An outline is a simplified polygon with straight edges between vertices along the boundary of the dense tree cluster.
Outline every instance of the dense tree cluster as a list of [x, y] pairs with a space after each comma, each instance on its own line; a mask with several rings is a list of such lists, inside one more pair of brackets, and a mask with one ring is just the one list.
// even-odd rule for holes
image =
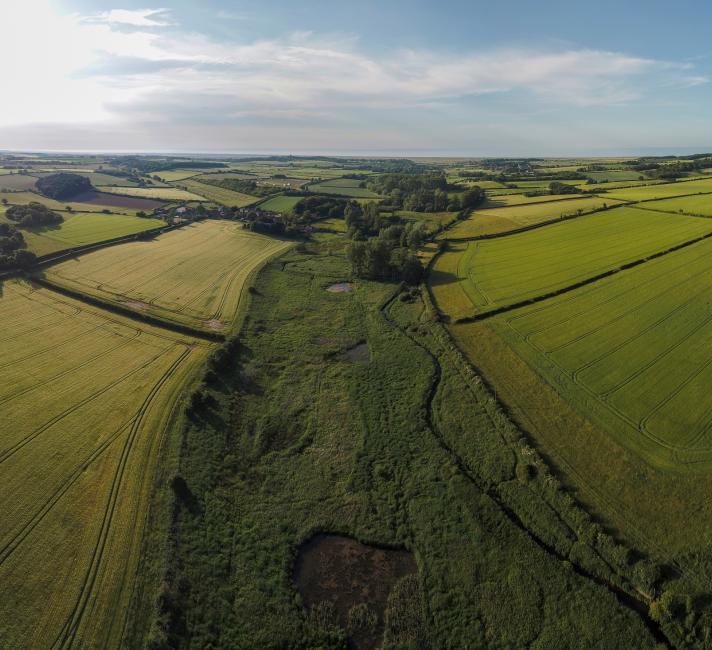
[[347, 205], [355, 203], [346, 199], [323, 196], [307, 196], [296, 204], [293, 209], [294, 215], [302, 221], [309, 222], [326, 218], [339, 218], [344, 216]]
[[419, 212], [430, 212], [457, 211], [461, 209], [476, 207], [486, 198], [484, 192], [480, 187], [475, 187], [460, 195], [452, 195], [447, 191], [453, 189], [449, 185], [445, 176], [441, 173], [433, 173], [411, 174], [400, 173], [381, 175], [365, 182], [366, 187], [385, 197], [384, 202], [393, 208]]
[[578, 194], [582, 192], [582, 191], [579, 187], [558, 181], [554, 181], [549, 184], [549, 193], [553, 195], [566, 194]]
[[52, 174], [39, 179], [36, 184], [37, 189], [46, 196], [53, 199], [60, 200], [68, 199], [84, 192], [91, 191], [93, 188], [88, 178], [77, 174], [61, 172], [62, 173]]
[[62, 216], [47, 208], [47, 206], [37, 202], [31, 202], [26, 205], [14, 205], [7, 209], [6, 214], [7, 218], [17, 223], [17, 227], [22, 228], [36, 228], [45, 226], [56, 225], [63, 222]]
[[16, 268], [27, 268], [35, 262], [36, 258], [34, 254], [24, 249], [26, 245], [22, 233], [19, 232], [14, 225], [5, 223], [0, 223], [0, 271]]
[[351, 241], [348, 254], [354, 275], [363, 278], [381, 280], [400, 280], [412, 284], [417, 284], [421, 281], [424, 271], [422, 264], [415, 252], [427, 236], [421, 224], [385, 224], [377, 205], [373, 203], [366, 204], [363, 208], [356, 202], [350, 202], [345, 211], [345, 219]]
[[111, 163], [117, 166], [122, 167], [128, 170], [135, 170], [141, 173], [146, 174], [169, 170], [180, 169], [218, 169], [227, 168], [227, 164], [220, 162], [215, 162], [188, 160], [179, 160], [168, 158], [155, 159], [136, 156], [124, 156], [110, 159]]

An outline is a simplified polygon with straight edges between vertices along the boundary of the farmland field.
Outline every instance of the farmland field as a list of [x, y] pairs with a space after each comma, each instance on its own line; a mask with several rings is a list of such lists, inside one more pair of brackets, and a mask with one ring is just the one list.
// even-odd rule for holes
[[291, 212], [295, 205], [305, 197], [299, 196], [276, 196], [266, 200], [265, 202], [260, 203], [259, 207], [264, 210], [278, 212], [287, 214]]
[[475, 210], [470, 217], [449, 230], [446, 235], [447, 239], [465, 239], [486, 234], [501, 232], [511, 230], [562, 217], [595, 210], [620, 203], [607, 197], [586, 197], [581, 198], [526, 205], [516, 205], [508, 207], [489, 209]]
[[213, 185], [189, 179], [186, 179], [180, 182], [181, 187], [185, 187], [191, 193], [199, 196], [200, 200], [207, 199], [229, 207], [244, 207], [252, 204], [258, 201], [258, 198], [250, 195]]
[[15, 174], [0, 175], [0, 191], [5, 190], [17, 191], [20, 190], [30, 190], [34, 188], [37, 181], [37, 178], [27, 175]]
[[[434, 269], [440, 273], [439, 284], [448, 287], [448, 303], [452, 302], [453, 283], [463, 291], [458, 312], [466, 311], [468, 298], [474, 313], [514, 303], [554, 291], [639, 258], [644, 257], [702, 235], [712, 232], [712, 223], [702, 218], [681, 216], [623, 207], [497, 239], [469, 243], [464, 251], [457, 247], [444, 253]], [[457, 273], [453, 273], [454, 257], [457, 261]], [[439, 302], [437, 290], [434, 297]]]
[[574, 404], [613, 435], [622, 444], [637, 451], [655, 466], [690, 471], [708, 471], [712, 466], [712, 433], [709, 426], [709, 414], [712, 410], [712, 396], [708, 390], [710, 359], [698, 353], [712, 346], [712, 321], [708, 309], [712, 296], [712, 270], [709, 265], [712, 243], [707, 240], [575, 292], [496, 318], [496, 327], [540, 372], [569, 396]]
[[656, 201], [645, 202], [641, 207], [645, 207], [647, 209], [696, 215], [708, 216], [712, 217], [712, 194], [701, 194], [690, 196], [673, 198]]
[[645, 201], [699, 193], [712, 193], [712, 179], [690, 180], [673, 183], [655, 184], [629, 188], [615, 189], [607, 193], [605, 196], [626, 201]]
[[207, 200], [203, 197], [181, 189], [170, 187], [161, 187], [155, 188], [145, 187], [143, 188], [103, 186], [97, 187], [101, 192], [117, 194], [132, 197], [170, 201], [202, 201]]
[[64, 221], [56, 227], [23, 231], [29, 250], [38, 255], [43, 255], [60, 251], [77, 246], [92, 244], [161, 227], [166, 224], [162, 220], [120, 215], [110, 215], [98, 213], [64, 213]]
[[208, 351], [204, 344], [110, 315], [20, 281], [4, 281], [0, 303], [0, 319], [3, 323], [0, 401], [3, 405], [4, 421], [13, 423], [0, 429], [0, 492], [7, 496], [0, 506], [0, 583], [8, 597], [0, 599], [2, 643], [5, 648], [67, 646], [106, 647], [121, 637], [139, 569], [141, 546], [154, 467], [177, 397]]
[[329, 194], [357, 198], [377, 198], [379, 195], [365, 188], [358, 187], [360, 182], [352, 179], [336, 179], [307, 186], [310, 192], [322, 194]]
[[54, 283], [173, 322], [207, 330], [224, 330], [229, 328], [241, 301], [245, 283], [255, 269], [266, 260], [289, 247], [289, 242], [272, 239], [243, 229], [241, 225], [226, 221], [205, 221], [163, 234], [151, 241], [139, 241], [90, 253], [46, 269], [46, 277]]

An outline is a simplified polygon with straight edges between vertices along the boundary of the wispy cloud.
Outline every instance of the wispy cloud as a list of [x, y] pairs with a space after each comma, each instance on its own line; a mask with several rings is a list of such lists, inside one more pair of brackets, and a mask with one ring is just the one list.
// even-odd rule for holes
[[164, 8], [158, 9], [144, 9], [132, 10], [114, 9], [97, 14], [83, 17], [84, 21], [90, 23], [99, 23], [128, 25], [138, 27], [165, 27], [174, 24], [166, 18], [169, 10]]
[[[115, 9], [98, 14], [61, 16], [54, 14], [46, 0], [27, 0], [8, 9], [0, 8], [0, 22], [5, 28], [0, 44], [0, 59], [14, 61], [3, 81], [3, 91], [14, 100], [0, 104], [0, 126], [57, 122], [139, 125], [173, 123], [200, 127], [227, 123], [274, 124], [275, 120], [306, 124], [315, 130], [325, 123], [356, 122], [363, 111], [376, 111], [397, 123], [405, 111], [419, 110], [430, 115], [487, 102], [486, 97], [510, 101], [512, 113], [560, 107], [583, 108], [623, 105], [652, 96], [662, 88], [690, 88], [710, 81], [692, 63], [657, 60], [616, 51], [569, 47], [565, 49], [501, 48], [446, 53], [425, 49], [398, 49], [376, 56], [364, 50], [355, 36], [296, 33], [277, 39], [230, 43], [180, 27], [179, 17], [163, 8]], [[41, 40], [50, 57], [40, 52], [36, 57], [23, 46], [31, 38]], [[242, 13], [223, 17], [242, 21]]]

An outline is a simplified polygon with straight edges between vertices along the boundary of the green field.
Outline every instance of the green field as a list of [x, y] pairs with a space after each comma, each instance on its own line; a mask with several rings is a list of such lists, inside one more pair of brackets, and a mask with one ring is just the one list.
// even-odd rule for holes
[[23, 233], [29, 249], [37, 255], [43, 255], [60, 251], [77, 246], [92, 244], [115, 238], [139, 233], [148, 230], [164, 226], [165, 222], [158, 219], [151, 219], [120, 215], [96, 213], [64, 213], [64, 221], [59, 226], [40, 230], [24, 230]]
[[321, 194], [336, 195], [357, 198], [378, 198], [379, 195], [365, 188], [358, 187], [361, 181], [350, 179], [335, 179], [315, 184], [308, 185], [308, 190], [315, 193]]
[[[458, 293], [452, 285], [458, 285], [463, 293], [458, 301], [458, 314], [468, 311], [467, 300], [471, 303], [473, 313], [512, 304], [548, 293], [699, 236], [712, 232], [712, 223], [702, 218], [673, 215], [623, 207], [544, 227], [536, 230], [485, 241], [470, 242], [463, 251], [458, 245], [442, 254], [436, 266], [438, 284], [448, 287], [448, 304], [453, 301], [452, 292]], [[439, 305], [438, 289], [434, 287], [436, 300]], [[452, 270], [456, 263], [456, 275]]]
[[204, 197], [178, 188], [168, 187], [151, 188], [129, 187], [100, 186], [96, 189], [103, 192], [133, 197], [171, 201], [202, 201], [206, 200]]
[[592, 211], [619, 203], [607, 197], [586, 197], [566, 200], [489, 209], [476, 209], [469, 218], [458, 224], [447, 232], [444, 237], [448, 239], [466, 239], [482, 235], [503, 232], [563, 217]]
[[46, 276], [50, 281], [165, 320], [208, 330], [224, 330], [230, 327], [242, 299], [245, 284], [255, 269], [272, 256], [289, 247], [289, 243], [249, 232], [232, 221], [205, 221], [163, 234], [151, 241], [140, 241], [96, 251], [46, 269]]
[[202, 199], [207, 199], [229, 207], [245, 207], [256, 202], [260, 199], [250, 195], [209, 184], [193, 180], [185, 179], [180, 182], [181, 187], [185, 188], [191, 193], [197, 195]]
[[656, 184], [622, 189], [615, 189], [608, 192], [605, 196], [627, 201], [645, 201], [699, 193], [712, 193], [712, 179], [702, 179], [700, 180], [682, 181], [671, 183]]
[[674, 198], [648, 202], [641, 206], [650, 209], [662, 211], [704, 216], [712, 217], [712, 194], [701, 194], [691, 196]]
[[282, 213], [286, 214], [291, 213], [295, 205], [301, 201], [304, 197], [300, 196], [283, 196], [279, 195], [268, 199], [264, 202], [260, 203], [259, 207], [264, 210]]
[[113, 316], [21, 281], [5, 281], [2, 286], [0, 318], [3, 324], [0, 371], [0, 401], [3, 407], [3, 425], [0, 429], [0, 492], [6, 496], [0, 505], [0, 583], [5, 596], [0, 601], [3, 648], [115, 647], [123, 633], [141, 561], [141, 545], [156, 461], [178, 396], [207, 355], [205, 344]]
[[587, 172], [583, 172], [587, 177], [600, 182], [611, 181], [632, 181], [641, 180], [641, 176], [645, 176], [642, 172], [634, 171], [615, 169], [610, 170]]
[[710, 358], [699, 352], [712, 345], [712, 321], [708, 307], [712, 298], [712, 270], [709, 265], [712, 243], [707, 240], [567, 295], [497, 318], [497, 327], [553, 384], [566, 393], [577, 407], [612, 434], [622, 444], [637, 451], [655, 466], [697, 472], [709, 471], [712, 466], [712, 433], [709, 427], [709, 414], [712, 409], [712, 395], [707, 389], [710, 378]]

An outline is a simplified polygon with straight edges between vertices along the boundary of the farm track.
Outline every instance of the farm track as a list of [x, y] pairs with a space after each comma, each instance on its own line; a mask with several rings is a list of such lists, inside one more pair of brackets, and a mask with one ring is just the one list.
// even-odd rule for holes
[[147, 411], [154, 398], [163, 386], [190, 353], [190, 349], [186, 348], [154, 385], [142, 403], [134, 420], [123, 446], [120, 459], [112, 481], [96, 545], [75, 604], [61, 631], [52, 644], [51, 648], [60, 648], [71, 647], [75, 641], [78, 630], [90, 600], [91, 595], [102, 565], [102, 561], [111, 528], [112, 521], [118, 500], [118, 496], [131, 452]]
[[[380, 306], [380, 313], [389, 326], [405, 336], [426, 353], [433, 363], [434, 375], [425, 400], [425, 408], [428, 427], [439, 446], [456, 466], [462, 475], [482, 493], [489, 497], [498, 507], [505, 517], [541, 550], [552, 558], [571, 567], [579, 576], [594, 583], [610, 592], [622, 606], [628, 609], [638, 616], [657, 641], [668, 644], [668, 640], [661, 628], [647, 613], [648, 603], [641, 600], [636, 596], [590, 573], [562, 554], [530, 530], [516, 512], [505, 503], [497, 490], [483, 483], [469, 468], [465, 462], [448, 443], [437, 425], [433, 412], [433, 403], [438, 391], [442, 377], [442, 369], [439, 359], [429, 348], [403, 329], [389, 316], [388, 312], [398, 293], [398, 291]], [[599, 557], [610, 569], [610, 565]]]

